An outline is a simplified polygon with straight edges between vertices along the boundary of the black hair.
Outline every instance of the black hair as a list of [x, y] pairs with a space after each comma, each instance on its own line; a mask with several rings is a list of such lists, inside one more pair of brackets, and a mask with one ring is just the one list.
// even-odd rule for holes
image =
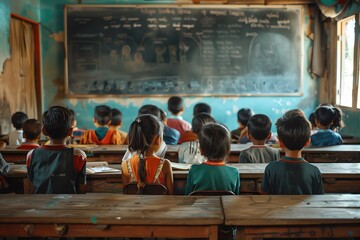
[[160, 109], [157, 106], [150, 104], [146, 105], [143, 105], [143, 106], [139, 108], [138, 112], [138, 116], [145, 114], [149, 114], [154, 116], [158, 118], [159, 120], [161, 117]]
[[340, 129], [344, 126], [342, 119], [342, 113], [340, 109], [336, 108], [337, 107], [323, 105], [323, 106], [318, 107], [315, 112], [315, 118], [320, 124], [333, 130], [335, 129], [339, 130]]
[[205, 124], [209, 123], [213, 123], [217, 122], [215, 120], [210, 114], [206, 113], [199, 113], [195, 115], [192, 120], [192, 131], [196, 134], [198, 135], [201, 129]]
[[109, 106], [105, 105], [99, 105], [95, 107], [94, 116], [94, 117], [98, 124], [102, 125], [107, 125], [111, 120], [111, 109]]
[[167, 114], [164, 110], [160, 109], [159, 108], [160, 112], [160, 119], [163, 123], [167, 118]]
[[312, 128], [315, 128], [316, 127], [315, 114], [313, 111], [309, 116], [308, 119], [312, 126]]
[[211, 114], [211, 106], [205, 103], [199, 103], [195, 105], [193, 109], [193, 116], [194, 116], [199, 113], [206, 113]]
[[285, 113], [282, 117], [277, 120], [276, 124], [278, 137], [289, 150], [301, 150], [306, 144], [310, 137], [311, 130], [310, 123], [304, 116], [297, 114], [293, 114], [295, 115]]
[[119, 110], [115, 108], [112, 108], [111, 111], [111, 121], [110, 125], [113, 126], [118, 126], [122, 124], [122, 112]]
[[43, 113], [42, 118], [42, 123], [47, 135], [52, 139], [59, 140], [64, 139], [67, 137], [69, 129], [71, 128], [72, 124], [72, 117], [70, 112], [67, 108], [60, 106], [53, 106], [48, 110]]
[[23, 132], [27, 140], [34, 140], [38, 138], [41, 134], [42, 129], [42, 125], [40, 121], [36, 119], [28, 119], [23, 125]]
[[21, 111], [14, 113], [11, 118], [11, 121], [16, 130], [18, 130], [22, 129], [24, 123], [28, 118], [27, 114], [23, 112], [19, 112]]
[[204, 156], [210, 161], [223, 161], [229, 155], [230, 151], [230, 140], [231, 138], [230, 133], [226, 127], [217, 123], [208, 123], [202, 127], [199, 133], [199, 143], [202, 154]]
[[129, 148], [131, 152], [136, 152], [140, 158], [139, 165], [139, 173], [140, 183], [145, 183], [146, 176], [145, 161], [145, 156], [146, 152], [150, 147], [153, 141], [156, 136], [162, 136], [162, 130], [159, 123], [158, 119], [154, 116], [150, 114], [145, 114], [137, 117], [134, 122], [130, 125], [129, 132]]
[[284, 113], [284, 115], [286, 118], [290, 118], [296, 116], [301, 116], [305, 118], [306, 117], [304, 112], [300, 109], [291, 109], [293, 110], [289, 110]]
[[183, 99], [181, 97], [177, 96], [173, 96], [168, 99], [168, 109], [172, 114], [176, 115], [183, 110], [184, 106], [183, 103]]
[[272, 123], [269, 117], [263, 114], [256, 114], [249, 118], [248, 123], [247, 122], [248, 131], [254, 139], [259, 140], [264, 140], [268, 137], [271, 130]]
[[239, 110], [237, 114], [238, 122], [239, 122], [243, 125], [246, 126], [249, 119], [253, 114], [254, 116], [254, 112], [249, 108], [243, 108]]

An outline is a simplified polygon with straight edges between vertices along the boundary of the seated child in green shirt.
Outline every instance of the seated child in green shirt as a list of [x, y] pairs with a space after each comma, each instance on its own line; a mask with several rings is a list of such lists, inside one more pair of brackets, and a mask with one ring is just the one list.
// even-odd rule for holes
[[202, 127], [198, 135], [199, 139], [200, 151], [207, 160], [201, 164], [192, 166], [189, 171], [186, 185], [185, 194], [188, 195], [193, 191], [204, 190], [220, 190], [231, 191], [237, 195], [239, 194], [240, 188], [240, 179], [238, 169], [233, 167], [226, 166], [226, 159], [230, 152], [230, 132], [222, 125], [215, 123], [208, 123]]

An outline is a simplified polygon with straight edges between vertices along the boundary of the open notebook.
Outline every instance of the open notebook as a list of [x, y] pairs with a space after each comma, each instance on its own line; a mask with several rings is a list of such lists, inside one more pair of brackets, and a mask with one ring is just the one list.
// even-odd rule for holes
[[101, 173], [120, 173], [121, 171], [120, 169], [116, 169], [116, 168], [109, 167], [109, 164], [105, 161], [101, 161], [103, 162], [87, 162], [86, 165], [86, 170], [88, 174]]
[[171, 162], [171, 166], [173, 170], [189, 170], [192, 164], [180, 163]]

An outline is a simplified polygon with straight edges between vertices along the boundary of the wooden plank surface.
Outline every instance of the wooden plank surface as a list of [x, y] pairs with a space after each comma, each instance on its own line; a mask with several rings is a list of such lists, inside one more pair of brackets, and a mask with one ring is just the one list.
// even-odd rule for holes
[[219, 224], [223, 223], [223, 218], [220, 197], [196, 197], [174, 196], [149, 196], [133, 195], [111, 194], [89, 194], [67, 195], [31, 195], [27, 194], [23, 195], [5, 194], [0, 198], [0, 223], [55, 223], [102, 224], [125, 225], [198, 225]]
[[[360, 163], [312, 163], [319, 168], [322, 173], [324, 188], [326, 193], [360, 193]], [[243, 194], [258, 194], [261, 183], [264, 170], [267, 164], [228, 164], [239, 169], [241, 185], [240, 186], [240, 192]], [[122, 183], [121, 172], [114, 173], [105, 173], [87, 174], [87, 192], [121, 193], [123, 187]], [[26, 165], [15, 164], [11, 166], [11, 172], [6, 178], [12, 188], [12, 191], [19, 193], [31, 193], [27, 179]], [[174, 180], [174, 184], [175, 194], [179, 195], [183, 195], [185, 190], [188, 170], [173, 170]], [[121, 169], [120, 164], [111, 164], [110, 167]]]
[[337, 224], [346, 223], [355, 223], [360, 225], [360, 195], [353, 195], [348, 194], [344, 195], [314, 195], [310, 196], [306, 195], [254, 195], [230, 197], [222, 196], [225, 218], [225, 224], [229, 225], [244, 226], [261, 226], [288, 225], [317, 225], [331, 223]]

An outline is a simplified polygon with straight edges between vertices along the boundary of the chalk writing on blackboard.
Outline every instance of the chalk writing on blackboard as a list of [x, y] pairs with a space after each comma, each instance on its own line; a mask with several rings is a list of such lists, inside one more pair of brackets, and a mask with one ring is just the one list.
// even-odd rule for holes
[[146, 5], [134, 6], [109, 6], [67, 5], [66, 10], [66, 26], [67, 74], [66, 87], [68, 95], [164, 95], [180, 94], [192, 95], [300, 95], [302, 91], [302, 56], [303, 52], [302, 23], [302, 7], [274, 8], [257, 8], [226, 6], [165, 6]]

